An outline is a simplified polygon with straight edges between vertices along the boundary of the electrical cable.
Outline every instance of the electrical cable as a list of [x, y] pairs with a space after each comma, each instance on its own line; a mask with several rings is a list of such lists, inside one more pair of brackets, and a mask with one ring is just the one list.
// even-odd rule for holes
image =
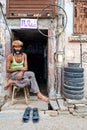
[[[58, 29], [59, 25], [56, 30], [57, 32], [55, 35], [49, 36], [47, 34], [43, 33], [39, 27], [39, 22], [40, 16], [38, 14], [37, 21], [37, 28], [38, 30], [43, 36], [52, 38], [58, 35], [58, 36], [62, 34], [61, 33], [65, 30], [67, 23], [68, 19], [67, 21], [67, 15], [65, 10], [60, 6], [52, 4], [50, 4], [48, 5], [42, 9], [40, 13], [39, 14], [41, 15], [45, 13], [43, 12], [51, 6], [53, 6], [57, 7], [58, 10], [56, 11], [61, 10], [62, 11], [64, 16], [65, 16], [65, 20], [64, 23], [65, 23], [63, 27], [62, 25], [62, 29], [59, 33], [58, 30]], [[53, 22], [55, 18], [53, 17], [54, 18], [49, 17], [49, 19], [51, 19], [51, 24], [54, 24], [52, 22]], [[58, 13], [57, 16], [57, 20], [59, 16], [59, 15]], [[60, 13], [60, 15], [61, 15], [61, 14]], [[56, 16], [55, 15], [55, 17], [56, 17]], [[55, 28], [55, 27], [54, 26], [54, 28]]]

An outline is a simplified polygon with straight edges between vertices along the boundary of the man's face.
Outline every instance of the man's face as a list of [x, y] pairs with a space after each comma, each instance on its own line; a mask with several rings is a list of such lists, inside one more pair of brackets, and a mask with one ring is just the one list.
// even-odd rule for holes
[[20, 46], [15, 46], [14, 48], [15, 50], [19, 50], [23, 48]]
[[21, 54], [22, 52], [22, 47], [20, 46], [15, 46], [13, 49], [14, 53], [17, 54]]

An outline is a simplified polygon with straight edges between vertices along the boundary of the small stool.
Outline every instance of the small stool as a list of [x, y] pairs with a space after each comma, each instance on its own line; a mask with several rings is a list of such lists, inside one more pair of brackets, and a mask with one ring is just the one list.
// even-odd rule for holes
[[12, 103], [13, 105], [15, 101], [17, 101], [15, 98], [15, 94], [17, 94], [17, 91], [15, 90], [20, 89], [24, 89], [24, 96], [26, 104], [28, 104], [28, 103], [30, 96], [28, 86], [24, 86], [23, 88], [20, 88], [15, 85], [11, 85], [13, 86], [12, 95]]

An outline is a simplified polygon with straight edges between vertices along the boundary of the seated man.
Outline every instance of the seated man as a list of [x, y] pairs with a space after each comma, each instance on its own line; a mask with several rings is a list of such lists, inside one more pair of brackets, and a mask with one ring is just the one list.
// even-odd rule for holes
[[7, 83], [4, 87], [4, 89], [8, 89], [8, 88], [11, 84], [15, 83], [16, 86], [20, 87], [24, 87], [26, 85], [30, 85], [31, 87], [30, 91], [34, 93], [36, 93], [38, 98], [44, 101], [48, 101], [48, 97], [44, 96], [40, 91], [35, 77], [34, 73], [30, 71], [27, 71], [28, 67], [27, 62], [27, 56], [24, 52], [23, 54], [22, 48], [23, 44], [21, 41], [17, 40], [16, 40], [12, 42], [13, 51], [14, 52], [9, 55], [8, 56], [6, 62], [6, 69], [9, 74], [10, 72], [10, 77]]

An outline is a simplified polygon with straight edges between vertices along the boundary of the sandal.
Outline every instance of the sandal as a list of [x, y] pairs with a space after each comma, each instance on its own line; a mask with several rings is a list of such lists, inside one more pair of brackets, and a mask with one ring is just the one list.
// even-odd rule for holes
[[30, 114], [31, 108], [29, 107], [28, 106], [25, 110], [24, 114], [23, 115], [23, 120], [22, 118], [23, 122], [28, 122], [30, 118]]
[[38, 108], [33, 108], [33, 113], [32, 118], [33, 122], [38, 122], [39, 120], [39, 115]]

